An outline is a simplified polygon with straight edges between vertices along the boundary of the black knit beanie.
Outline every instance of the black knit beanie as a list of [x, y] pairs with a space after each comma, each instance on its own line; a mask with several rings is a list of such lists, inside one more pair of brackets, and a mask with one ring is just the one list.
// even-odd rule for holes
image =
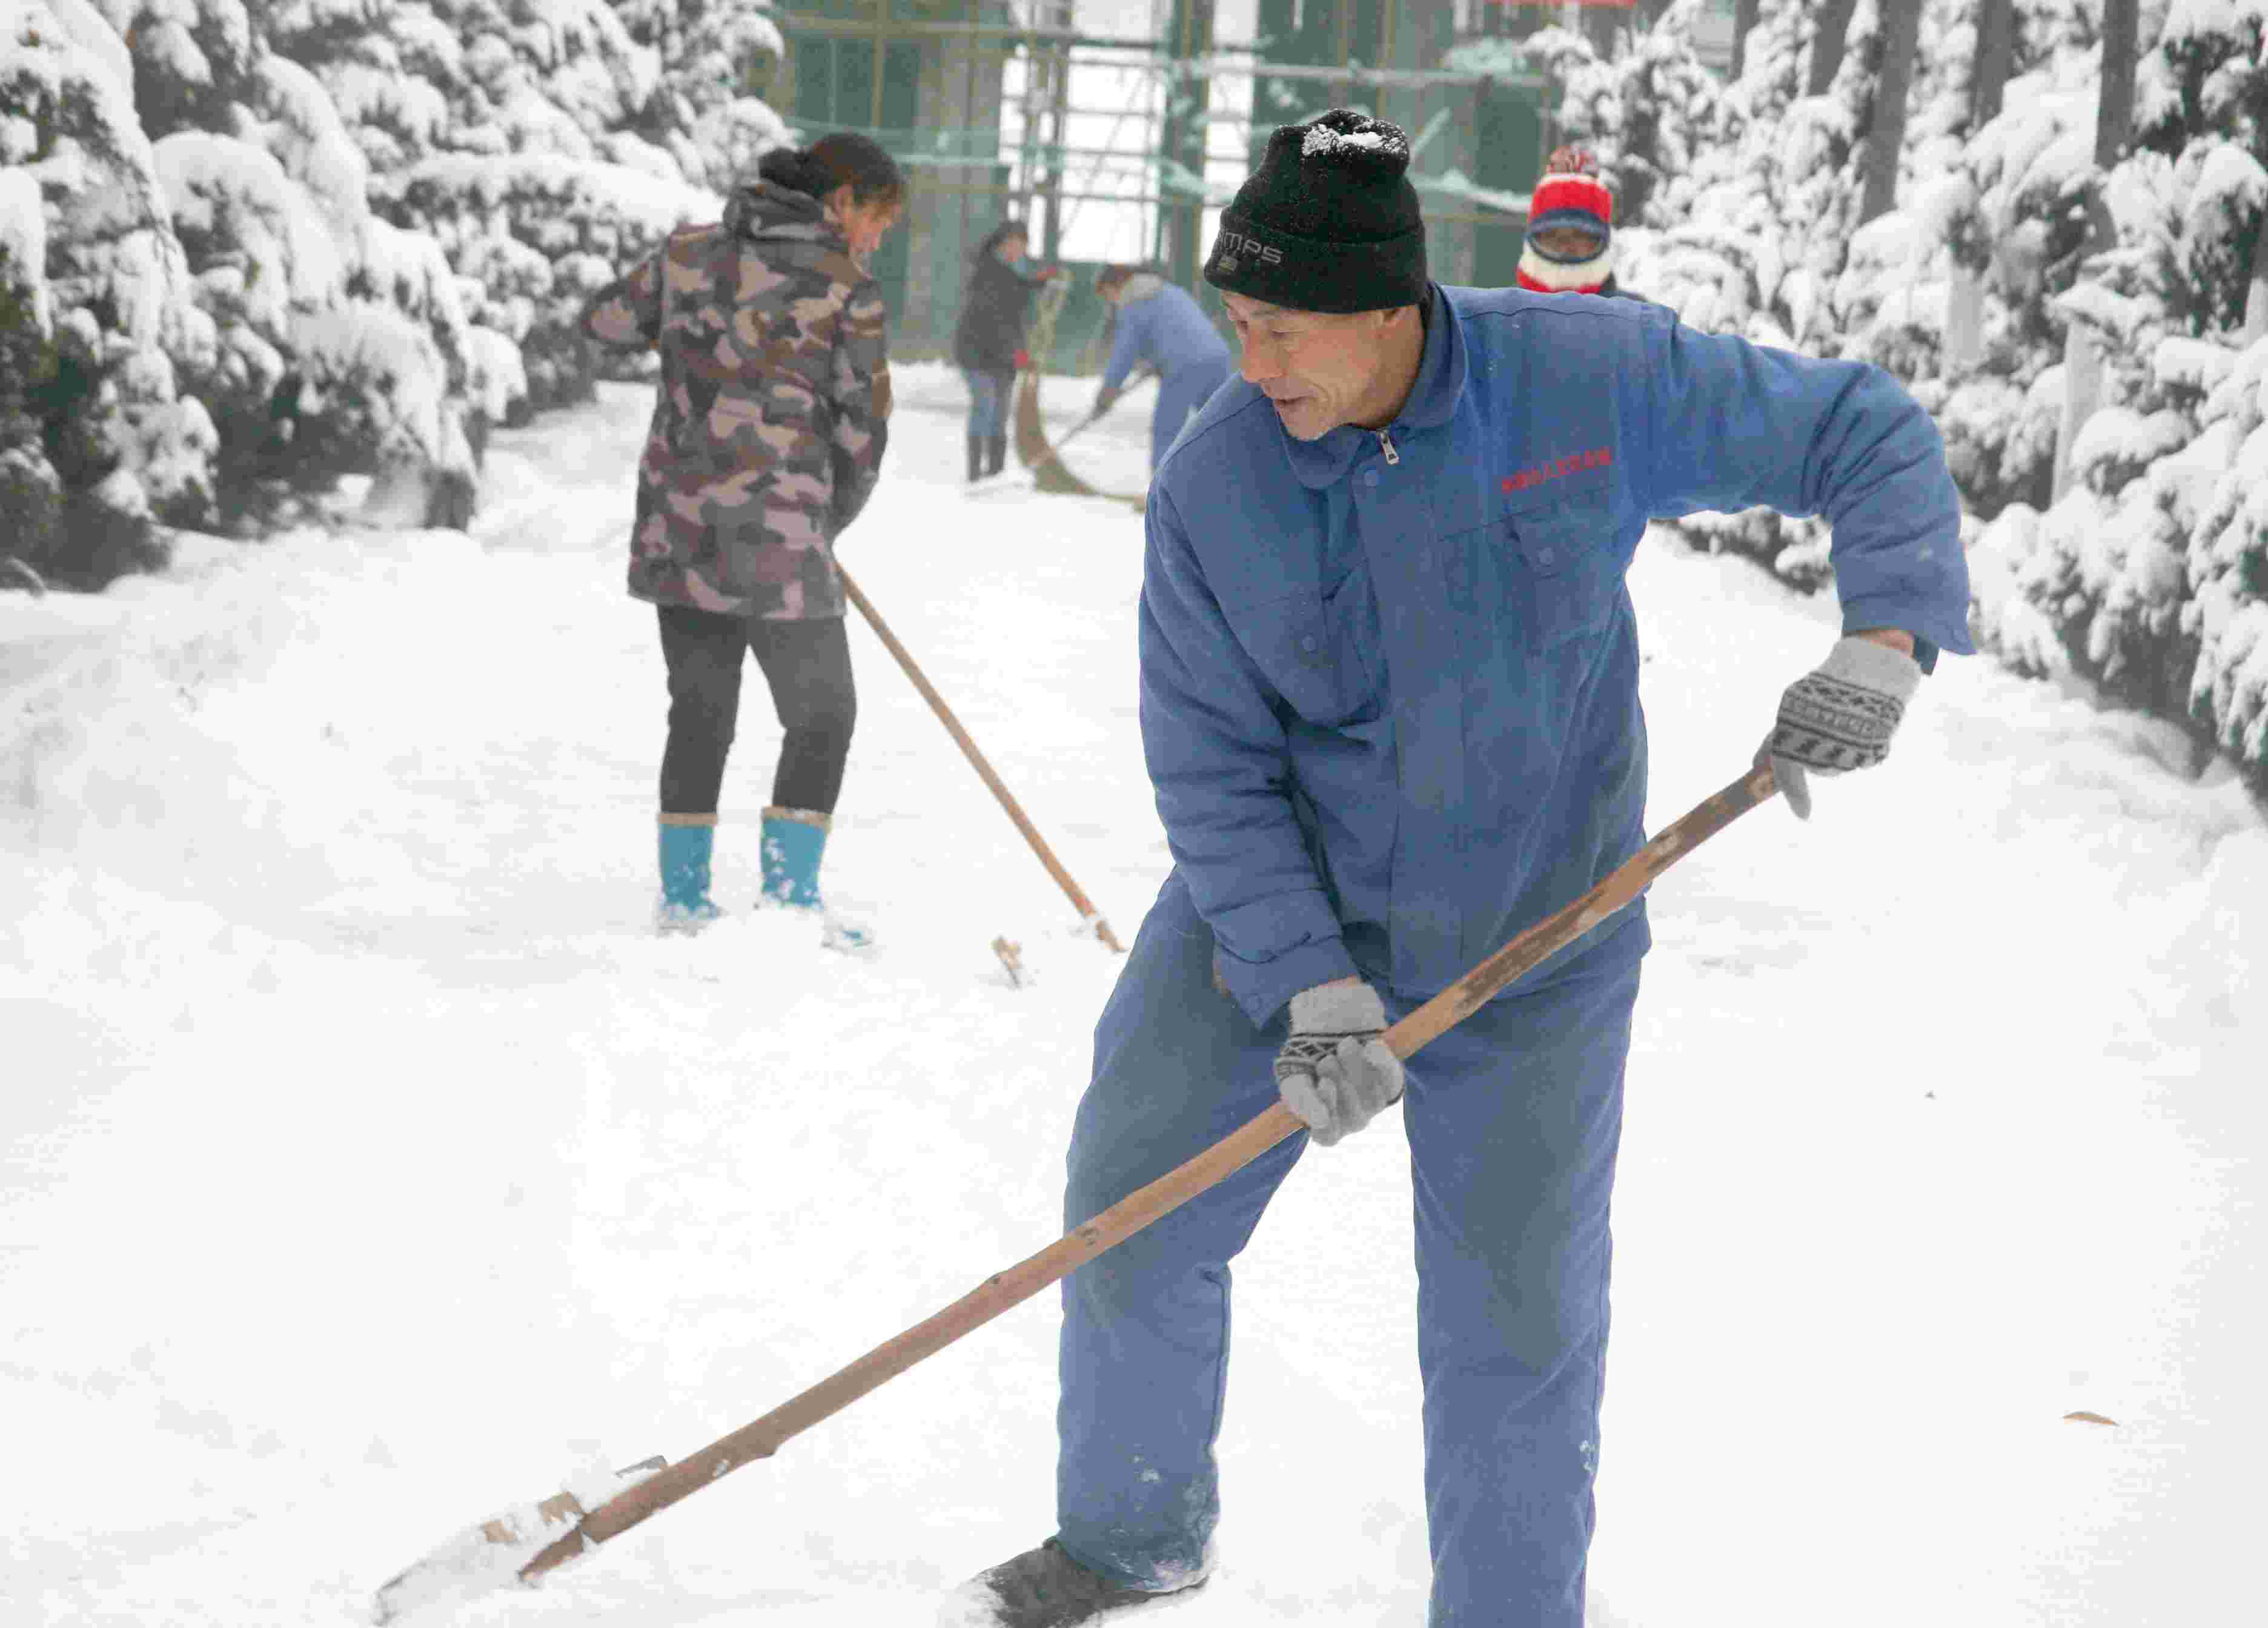
[[1348, 109], [1333, 109], [1303, 123], [1276, 128], [1259, 168], [1248, 178], [1222, 217], [1221, 228], [1203, 272], [1207, 282], [1227, 292], [1301, 312], [1351, 313], [1423, 304], [1429, 282], [1418, 197], [1405, 175], [1410, 155], [1406, 134], [1397, 126]]

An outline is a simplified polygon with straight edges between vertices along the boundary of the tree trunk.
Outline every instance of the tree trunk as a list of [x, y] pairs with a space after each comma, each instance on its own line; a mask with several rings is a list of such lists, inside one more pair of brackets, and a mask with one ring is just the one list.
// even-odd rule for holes
[[1737, 83], [1745, 70], [1745, 41], [1757, 19], [1760, 0], [1734, 0], [1729, 78]]
[[2244, 344], [2249, 345], [2268, 334], [2268, 218], [2264, 218], [2257, 238], [2242, 338]]
[[2097, 178], [2090, 191], [2089, 215], [2094, 231], [2090, 251], [2099, 253], [2115, 246], [2115, 235], [2101, 180], [2118, 160], [2131, 136], [2136, 69], [2139, 0], [2104, 0], [2101, 82], [2094, 159]]
[[1971, 368], [1984, 355], [1984, 279], [1965, 267], [1954, 267], [1948, 287], [1942, 353], [1948, 375], [1958, 376]]
[[[2014, 0], [1979, 0], [1970, 96], [1968, 130], [1972, 136], [1999, 116], [2013, 63], [2014, 36]], [[1984, 357], [1984, 278], [1958, 265], [1951, 276], [1943, 350], [1948, 373], [1959, 375], [1975, 365]]]
[[1593, 5], [1581, 7], [1580, 18], [1583, 33], [1602, 61], [1612, 61], [1616, 55], [1615, 40], [1624, 26], [1620, 9]]
[[1844, 56], [1848, 33], [1858, 0], [1825, 0], [1813, 40], [1806, 94], [1814, 97], [1824, 94], [1832, 85]]
[[[2104, 195], [2103, 179], [2130, 139], [2134, 94], [2138, 26], [2138, 0], [2104, 0], [2098, 118], [2094, 156], [2096, 176], [2089, 189], [2090, 254], [2100, 253], [2115, 246], [2115, 229]], [[2075, 323], [2068, 328], [2066, 357], [2066, 405], [2059, 430], [2056, 456], [2055, 496], [2059, 500], [2073, 482], [2070, 456], [2074, 440], [2099, 404], [2102, 368], [2094, 344]]]
[[1864, 185], [1859, 224], [1864, 225], [1889, 212], [1895, 206], [1900, 160], [1917, 47], [1921, 0], [1881, 0], [1885, 33], [1882, 59], [1867, 140]]
[[1992, 122], [2000, 113], [2005, 87], [2013, 67], [2014, 28], [2014, 0], [1980, 0], [1972, 68], [1969, 128], [1972, 134]]

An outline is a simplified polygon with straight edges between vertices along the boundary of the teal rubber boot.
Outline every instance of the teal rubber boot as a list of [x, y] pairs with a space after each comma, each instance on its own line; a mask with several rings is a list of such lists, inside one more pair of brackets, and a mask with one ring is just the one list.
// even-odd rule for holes
[[666, 932], [696, 932], [724, 913], [711, 899], [714, 816], [664, 816], [659, 828], [659, 852], [661, 893], [657, 910], [657, 928]]
[[764, 896], [772, 902], [814, 910], [822, 906], [818, 878], [829, 830], [828, 816], [810, 811], [768, 807], [763, 812], [762, 852]]
[[845, 920], [826, 908], [818, 879], [831, 824], [830, 816], [814, 811], [770, 807], [764, 809], [762, 849], [764, 896], [769, 902], [821, 913], [826, 924], [823, 942], [828, 948], [861, 950], [872, 947], [873, 935], [865, 926]]

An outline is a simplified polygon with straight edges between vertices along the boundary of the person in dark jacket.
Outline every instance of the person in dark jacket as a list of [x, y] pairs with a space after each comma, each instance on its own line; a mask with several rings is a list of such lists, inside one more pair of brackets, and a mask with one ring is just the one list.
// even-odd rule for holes
[[1562, 145], [1550, 154], [1531, 198], [1522, 256], [1516, 273], [1516, 286], [1534, 292], [1594, 294], [1603, 297], [1637, 298], [1618, 287], [1613, 270], [1613, 195], [1598, 176], [1596, 158], [1580, 148]]
[[581, 330], [600, 344], [660, 352], [659, 391], [641, 469], [628, 578], [631, 595], [656, 605], [671, 696], [659, 790], [660, 926], [695, 931], [720, 913], [711, 897], [713, 839], [725, 764], [736, 729], [744, 657], [752, 651], [771, 689], [785, 734], [760, 843], [765, 899], [817, 910], [820, 864], [844, 772], [856, 710], [841, 584], [831, 550], [873, 492], [886, 446], [891, 401], [884, 301], [865, 262], [902, 210], [907, 183], [894, 159], [865, 136], [837, 132], [806, 150], [777, 150], [762, 158], [756, 180], [733, 188], [720, 224], [683, 228], [586, 308]]
[[[1224, 294], [1241, 367], [1179, 436], [1150, 487], [1138, 633], [1140, 731], [1174, 865], [1096, 1026], [1093, 1074], [1071, 1129], [1064, 1216], [1074, 1229], [1279, 1103], [1307, 1128], [1071, 1273], [1064, 1290], [1055, 1535], [956, 1590], [957, 1624], [1056, 1628], [1130, 1615], [1205, 1580], [1220, 1504], [1216, 1448], [1228, 1381], [1232, 1263], [1308, 1145], [1330, 1147], [1403, 1099], [1414, 1200], [1431, 1628], [1576, 1628], [1583, 1620], [1609, 1316], [1609, 1208], [1647, 912], [1632, 902], [1402, 1062], [1382, 1034], [1530, 925], [1572, 904], [1642, 846], [1647, 790], [1638, 622], [1625, 578], [1651, 519], [1757, 505], [1830, 517], [1841, 637], [1756, 724], [1790, 809], [1808, 814], [1815, 777], [1875, 765], [1939, 652], [1970, 652], [1960, 506], [1938, 432], [1917, 401], [1883, 371], [1695, 332], [1652, 303], [1435, 284], [1403, 130], [1344, 108], [1278, 130], [1222, 217], [1204, 274]], [[1270, 1516], [1329, 1537], [1383, 1495], [1356, 1467]], [[1904, 988], [1852, 991], [1850, 1021], [1929, 1012], [1927, 969]], [[1329, 1229], [1305, 1244], [1321, 1271], [1340, 1248]], [[1260, 1584], [1272, 1598], [1297, 1593], [1290, 1575]]]
[[1058, 266], [1031, 275], [1021, 269], [1027, 260], [1028, 239], [1022, 224], [1012, 218], [1000, 223], [986, 236], [975, 255], [962, 311], [956, 328], [954, 357], [968, 384], [971, 398], [967, 445], [968, 480], [998, 474], [1005, 468], [1008, 416], [1016, 373], [1028, 364], [1024, 331], [1031, 302], [1037, 291], [1064, 274]]
[[1153, 270], [1133, 265], [1113, 265], [1096, 275], [1096, 292], [1115, 309], [1115, 335], [1093, 412], [1099, 416], [1115, 404], [1134, 367], [1146, 365], [1160, 379], [1152, 415], [1151, 468], [1153, 473], [1182, 426], [1229, 377], [1230, 359], [1226, 344], [1195, 298]]

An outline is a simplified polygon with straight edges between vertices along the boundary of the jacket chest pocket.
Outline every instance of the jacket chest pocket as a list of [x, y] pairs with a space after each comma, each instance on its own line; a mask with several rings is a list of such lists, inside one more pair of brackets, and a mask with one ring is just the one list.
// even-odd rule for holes
[[1622, 573], [1612, 535], [1611, 512], [1606, 490], [1575, 494], [1513, 515], [1503, 523], [1507, 609], [1518, 611], [1530, 649], [1547, 652], [1574, 640], [1601, 636], [1611, 626], [1619, 600]]
[[1330, 594], [1302, 590], [1228, 611], [1239, 639], [1271, 687], [1307, 722], [1329, 727], [1362, 722], [1378, 716], [1381, 707], [1377, 609], [1366, 577], [1358, 569]]

